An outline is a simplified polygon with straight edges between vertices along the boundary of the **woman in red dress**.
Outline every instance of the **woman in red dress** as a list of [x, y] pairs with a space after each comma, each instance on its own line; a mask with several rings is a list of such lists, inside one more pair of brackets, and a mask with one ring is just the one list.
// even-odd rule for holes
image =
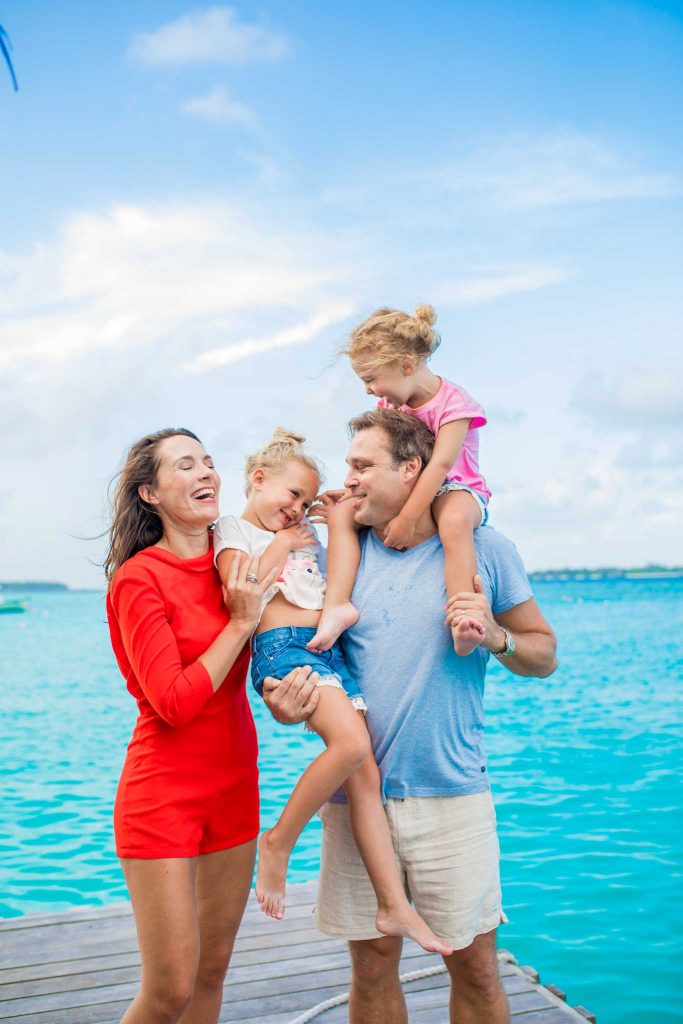
[[211, 459], [195, 435], [183, 429], [167, 429], [141, 439], [129, 451], [115, 491], [109, 549], [105, 564], [108, 581], [107, 610], [113, 648], [128, 689], [137, 701], [139, 712], [118, 787], [114, 812], [115, 840], [134, 911], [142, 961], [142, 987], [122, 1018], [122, 1024], [214, 1024], [218, 1021], [224, 979], [251, 883], [259, 821], [256, 733], [245, 690], [250, 638], [258, 619], [262, 594], [275, 579], [272, 573], [259, 583], [257, 558], [239, 570], [238, 556], [224, 593], [214, 565], [210, 524], [217, 518], [220, 480]]

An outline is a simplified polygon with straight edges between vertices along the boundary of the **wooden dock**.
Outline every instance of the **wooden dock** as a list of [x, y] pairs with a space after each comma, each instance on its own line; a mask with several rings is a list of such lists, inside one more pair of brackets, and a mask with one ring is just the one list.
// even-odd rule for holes
[[[139, 958], [130, 904], [124, 903], [101, 908], [84, 908], [58, 914], [36, 914], [0, 921], [0, 1023], [5, 1024], [116, 1024], [138, 988]], [[350, 972], [345, 942], [322, 936], [312, 923], [314, 884], [290, 886], [286, 920], [280, 923], [264, 917], [252, 896], [240, 930], [225, 992], [220, 1021], [248, 1024], [287, 1024], [317, 1004], [348, 991]], [[500, 973], [510, 1004], [514, 1024], [582, 1024], [595, 1018], [582, 1008], [569, 1008], [561, 991], [551, 986], [541, 986], [535, 970], [518, 966], [511, 954], [499, 951]], [[411, 1024], [448, 1024], [448, 975], [441, 972], [404, 984]], [[406, 973], [441, 964], [441, 959], [407, 941], [400, 971]], [[348, 1020], [348, 1007], [342, 1004], [315, 1017], [315, 1024], [340, 1024]]]

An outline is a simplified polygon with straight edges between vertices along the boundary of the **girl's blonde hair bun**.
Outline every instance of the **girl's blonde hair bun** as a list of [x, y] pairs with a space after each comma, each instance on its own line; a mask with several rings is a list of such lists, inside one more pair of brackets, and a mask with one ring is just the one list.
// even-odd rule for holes
[[295, 447], [301, 446], [305, 442], [305, 437], [289, 430], [279, 425], [275, 430], [270, 444], [286, 444]]
[[322, 482], [323, 472], [321, 464], [314, 457], [307, 454], [303, 447], [305, 437], [279, 425], [275, 430], [270, 441], [257, 452], [247, 458], [245, 466], [245, 492], [248, 496], [251, 490], [251, 476], [256, 469], [269, 469], [277, 471], [289, 461], [295, 459], [314, 471]]
[[433, 305], [418, 305], [413, 315], [398, 310], [385, 307], [379, 308], [351, 332], [349, 344], [340, 354], [347, 354], [353, 363], [376, 367], [390, 364], [405, 355], [413, 355], [420, 361], [427, 361], [440, 344], [440, 338], [434, 327], [437, 317]]
[[414, 315], [416, 320], [426, 323], [431, 327], [437, 322], [437, 315], [433, 306], [424, 304], [426, 305], [419, 305], [416, 307]]

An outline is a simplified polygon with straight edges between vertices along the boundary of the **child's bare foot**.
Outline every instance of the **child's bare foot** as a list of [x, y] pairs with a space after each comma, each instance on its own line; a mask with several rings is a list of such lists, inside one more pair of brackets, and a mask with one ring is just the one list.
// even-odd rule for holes
[[307, 649], [317, 653], [329, 650], [344, 631], [354, 624], [359, 619], [359, 614], [353, 605], [348, 601], [341, 604], [324, 608], [318, 626], [317, 632], [307, 645]]
[[455, 650], [458, 655], [463, 656], [467, 656], [480, 645], [484, 638], [485, 634], [484, 628], [477, 620], [467, 617], [463, 617], [456, 624], [451, 627], [452, 636]]
[[258, 857], [257, 876], [255, 890], [257, 899], [263, 912], [279, 920], [283, 918], [285, 907], [285, 891], [288, 860], [288, 853], [279, 848], [272, 838], [272, 830], [266, 830], [261, 836], [258, 843]]
[[377, 930], [384, 934], [405, 937], [412, 939], [428, 952], [434, 952], [447, 957], [453, 952], [453, 948], [439, 938], [413, 908], [406, 904], [405, 908], [386, 910], [378, 910], [375, 921]]

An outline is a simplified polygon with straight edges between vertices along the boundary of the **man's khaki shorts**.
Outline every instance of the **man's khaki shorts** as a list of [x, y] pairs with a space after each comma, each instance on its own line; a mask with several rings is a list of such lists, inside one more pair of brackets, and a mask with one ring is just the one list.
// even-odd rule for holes
[[[434, 931], [456, 949], [468, 947], [477, 935], [492, 931], [507, 920], [502, 909], [499, 870], [499, 850], [494, 809], [490, 791], [463, 796], [390, 798], [385, 807], [399, 872], [407, 895], [419, 913]], [[320, 811], [323, 827], [322, 855], [315, 913], [316, 926], [325, 934], [352, 940], [362, 940], [381, 937], [374, 924], [377, 905], [373, 889], [353, 838], [347, 804], [327, 803]]]

